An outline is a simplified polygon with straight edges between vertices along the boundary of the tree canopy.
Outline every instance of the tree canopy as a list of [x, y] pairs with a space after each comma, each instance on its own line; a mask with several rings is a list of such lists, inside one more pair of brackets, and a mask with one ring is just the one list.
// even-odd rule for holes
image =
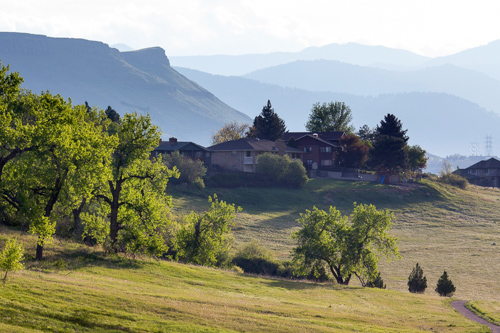
[[212, 145], [214, 145], [225, 142], [230, 141], [237, 140], [245, 136], [245, 134], [248, 128], [248, 124], [239, 124], [234, 121], [226, 124], [214, 134], [211, 137], [212, 141]]
[[360, 168], [364, 165], [367, 160], [370, 147], [369, 144], [363, 141], [357, 136], [354, 134], [347, 134], [340, 139], [339, 143], [342, 149], [338, 154], [337, 160], [339, 164], [344, 167], [351, 168]]
[[294, 262], [298, 264], [302, 273], [315, 266], [326, 264], [337, 283], [347, 285], [354, 273], [363, 285], [377, 277], [378, 269], [378, 262], [381, 256], [385, 256], [389, 259], [393, 257], [399, 257], [396, 239], [387, 233], [392, 225], [392, 213], [385, 210], [378, 211], [374, 205], [355, 204], [353, 212], [350, 217], [344, 216], [334, 207], [330, 207], [329, 213], [315, 208], [311, 211], [307, 210], [297, 221], [303, 226], [299, 231], [295, 232], [292, 237], [297, 240], [298, 245], [294, 250]]
[[267, 103], [263, 108], [261, 114], [254, 119], [253, 126], [249, 129], [248, 134], [249, 137], [253, 137], [261, 139], [265, 139], [273, 141], [282, 138], [286, 130], [285, 122], [275, 113], [270, 101], [269, 99]]
[[311, 110], [308, 121], [306, 124], [307, 131], [312, 132], [332, 132], [339, 131], [349, 133], [354, 132], [354, 127], [351, 123], [352, 119], [352, 113], [350, 107], [343, 102], [333, 102], [320, 104], [319, 102], [314, 104]]

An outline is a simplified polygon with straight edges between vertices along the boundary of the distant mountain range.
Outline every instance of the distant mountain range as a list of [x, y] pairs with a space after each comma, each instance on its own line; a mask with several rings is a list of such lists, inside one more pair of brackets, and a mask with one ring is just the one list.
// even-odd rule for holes
[[[343, 101], [352, 108], [356, 129], [365, 124], [375, 127], [386, 113], [394, 113], [408, 130], [411, 144], [418, 144], [432, 154], [443, 156], [457, 154], [468, 155], [471, 144], [477, 145], [481, 154], [500, 155], [496, 143], [500, 143], [498, 132], [500, 125], [500, 41], [450, 56], [432, 59], [406, 51], [377, 46], [367, 46], [353, 43], [309, 48], [297, 53], [287, 52], [256, 55], [172, 57], [173, 69], [163, 49], [156, 47], [134, 51], [118, 51], [129, 49], [126, 45], [109, 46], [103, 43], [79, 39], [57, 38], [17, 33], [0, 33], [0, 59], [3, 65], [10, 64], [12, 71], [18, 71], [25, 79], [24, 87], [36, 92], [50, 90], [79, 104], [86, 101], [101, 108], [111, 106], [121, 114], [134, 111], [151, 114], [153, 121], [161, 127], [164, 133], [163, 137], [175, 136], [184, 141], [194, 141], [203, 145], [209, 145], [210, 135], [227, 122], [250, 123], [270, 98], [276, 112], [285, 120], [290, 131], [303, 131], [312, 105], [317, 102]], [[492, 137], [492, 149], [481, 149], [487, 135]]]
[[0, 33], [0, 59], [3, 65], [9, 64], [11, 71], [17, 71], [24, 79], [23, 87], [38, 93], [48, 90], [52, 93], [71, 99], [76, 104], [81, 104], [87, 101], [91, 105], [104, 109], [109, 105], [122, 115], [127, 112], [149, 113], [154, 123], [160, 126], [164, 133], [162, 137], [176, 136], [181, 140], [197, 142], [206, 145], [210, 142], [210, 135], [227, 122], [235, 120], [239, 122], [250, 122], [249, 117], [225, 104], [211, 93], [178, 73], [172, 69], [163, 49], [158, 47], [128, 52], [121, 52], [103, 43], [80, 39], [58, 38], [50, 38], [45, 36], [19, 33]]

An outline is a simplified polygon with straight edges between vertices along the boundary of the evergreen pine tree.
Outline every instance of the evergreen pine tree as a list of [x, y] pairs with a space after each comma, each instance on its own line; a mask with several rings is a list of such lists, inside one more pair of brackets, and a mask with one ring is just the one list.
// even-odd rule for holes
[[419, 264], [417, 263], [415, 268], [414, 268], [409, 276], [407, 286], [408, 284], [409, 291], [413, 293], [423, 293], [427, 287], [427, 280], [425, 276], [423, 275], [423, 271]]
[[267, 105], [263, 107], [261, 114], [259, 116], [255, 117], [253, 125], [254, 132], [252, 132], [250, 127], [251, 136], [261, 139], [265, 139], [273, 141], [282, 138], [286, 130], [285, 122], [275, 113], [272, 107], [270, 100], [268, 100]]
[[445, 270], [443, 274], [439, 279], [435, 291], [438, 292], [440, 296], [451, 296], [456, 290], [456, 289], [451, 280], [448, 279], [448, 276], [446, 271]]

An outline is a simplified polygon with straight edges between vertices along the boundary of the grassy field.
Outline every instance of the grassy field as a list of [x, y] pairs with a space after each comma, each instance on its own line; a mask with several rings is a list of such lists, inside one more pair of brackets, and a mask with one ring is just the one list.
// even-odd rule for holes
[[[355, 282], [349, 287], [255, 277], [218, 270], [166, 262], [103, 257], [99, 250], [60, 240], [46, 247], [44, 263], [27, 262], [28, 269], [13, 274], [5, 286], [0, 286], [0, 332], [100, 332], [385, 332], [488, 332], [484, 328], [462, 317], [449, 306], [450, 299], [437, 296], [434, 289], [439, 277], [445, 269], [457, 288], [454, 299], [466, 299], [474, 310], [493, 321], [500, 319], [500, 288], [497, 281], [500, 267], [500, 190], [472, 187], [466, 191], [431, 182], [410, 186], [381, 185], [372, 183], [320, 180], [314, 179], [302, 190], [264, 189], [208, 189], [199, 191], [170, 187], [169, 191], [174, 200], [173, 217], [178, 220], [191, 210], [200, 211], [208, 208], [207, 196], [216, 192], [219, 198], [242, 207], [233, 229], [237, 246], [255, 239], [272, 250], [278, 259], [288, 259], [294, 244], [289, 235], [299, 227], [296, 221], [300, 213], [315, 206], [326, 210], [331, 204], [347, 215], [352, 211], [353, 202], [375, 204], [378, 209], [390, 209], [395, 215], [393, 234], [398, 237], [402, 260], [379, 265], [388, 290], [361, 288]], [[407, 292], [406, 279], [417, 262], [423, 267], [429, 286], [425, 294], [415, 295]], [[35, 251], [36, 239], [32, 236], [0, 227], [0, 247], [10, 237], [18, 237], [24, 242], [28, 259], [32, 259]]]
[[[426, 294], [434, 295], [437, 281], [445, 269], [458, 290], [455, 294], [456, 299], [500, 301], [500, 284], [497, 276], [500, 271], [500, 190], [470, 186], [468, 190], [462, 190], [438, 183], [427, 181], [412, 186], [382, 185], [372, 183], [314, 179], [301, 190], [267, 189], [215, 189], [219, 197], [244, 208], [237, 218], [237, 224], [234, 230], [237, 244], [256, 240], [273, 251], [278, 259], [288, 259], [294, 244], [289, 235], [299, 227], [296, 221], [300, 213], [315, 206], [326, 210], [331, 204], [346, 214], [352, 213], [353, 202], [373, 204], [379, 209], [390, 209], [395, 216], [392, 234], [399, 238], [399, 247], [402, 259], [391, 263], [381, 262], [380, 266], [383, 279], [390, 290], [407, 291], [408, 276], [417, 261], [423, 269], [428, 281]], [[190, 210], [207, 209], [206, 196], [215, 191], [209, 189], [195, 193], [171, 189], [174, 200], [174, 214], [181, 215]]]
[[[119, 257], [104, 257], [97, 251], [77, 244], [57, 241], [46, 252], [47, 259], [41, 263], [27, 262], [28, 269], [11, 274], [6, 284], [0, 287], [0, 332], [269, 332], [488, 332], [486, 328], [466, 319], [449, 306], [449, 299], [427, 295], [418, 295], [394, 291], [264, 278], [220, 270], [161, 261], [130, 259]], [[33, 237], [1, 229], [2, 238], [15, 236], [23, 240], [28, 250], [32, 250]]]

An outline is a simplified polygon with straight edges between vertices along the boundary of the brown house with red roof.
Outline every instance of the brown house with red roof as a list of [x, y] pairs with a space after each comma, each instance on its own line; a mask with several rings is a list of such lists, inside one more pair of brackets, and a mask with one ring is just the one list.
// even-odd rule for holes
[[260, 154], [267, 153], [275, 153], [281, 155], [287, 155], [292, 159], [298, 159], [302, 160], [303, 151], [296, 148], [286, 146], [284, 140], [270, 141], [271, 140], [242, 138], [242, 139], [224, 142], [207, 148], [211, 153], [211, 164], [228, 170], [248, 172], [256, 172], [257, 158]]
[[340, 139], [345, 136], [345, 132], [319, 132], [315, 133], [309, 132], [288, 132], [284, 134], [283, 140], [289, 145], [295, 145], [300, 150], [304, 152], [303, 158], [304, 166], [308, 169], [322, 169], [327, 170], [333, 168], [337, 154], [341, 148], [339, 144]]

